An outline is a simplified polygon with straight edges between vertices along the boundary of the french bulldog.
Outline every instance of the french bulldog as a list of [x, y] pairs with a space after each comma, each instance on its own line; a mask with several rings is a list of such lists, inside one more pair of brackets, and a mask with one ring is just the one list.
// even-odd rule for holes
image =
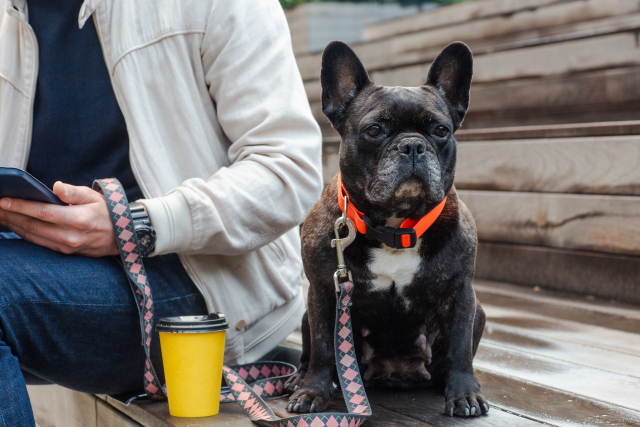
[[[351, 312], [355, 347], [365, 386], [400, 387], [438, 387], [444, 390], [444, 413], [451, 416], [478, 416], [489, 412], [489, 404], [482, 394], [472, 364], [485, 325], [485, 315], [472, 289], [477, 242], [475, 223], [470, 212], [458, 197], [453, 184], [457, 149], [454, 132], [460, 127], [469, 105], [469, 93], [472, 76], [472, 53], [464, 43], [456, 42], [447, 46], [432, 63], [425, 85], [415, 87], [376, 86], [352, 49], [342, 42], [331, 42], [323, 52], [321, 78], [323, 112], [340, 135], [339, 173], [331, 182], [304, 222], [302, 230], [302, 252], [305, 271], [310, 283], [308, 306], [302, 322], [303, 348], [300, 371], [286, 382], [285, 390], [291, 394], [287, 409], [293, 412], [319, 412], [325, 410], [337, 378], [333, 343], [336, 297], [333, 275], [337, 267], [336, 251], [331, 245], [336, 219], [342, 215], [342, 199], [338, 197], [339, 185], [353, 207], [368, 219], [366, 235], [360, 232], [343, 253], [354, 284]], [[407, 219], [418, 220], [437, 210], [433, 224], [420, 236], [394, 243], [394, 230]]]

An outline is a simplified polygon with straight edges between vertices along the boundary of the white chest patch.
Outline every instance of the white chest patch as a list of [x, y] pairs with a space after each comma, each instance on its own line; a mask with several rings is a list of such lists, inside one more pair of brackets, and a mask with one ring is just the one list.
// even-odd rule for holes
[[382, 248], [373, 249], [371, 253], [371, 258], [368, 266], [374, 278], [371, 282], [375, 290], [388, 289], [393, 282], [401, 293], [402, 288], [412, 282], [414, 276], [418, 269], [422, 259], [419, 255], [420, 240], [417, 241], [416, 247], [409, 249], [392, 249], [383, 244]]

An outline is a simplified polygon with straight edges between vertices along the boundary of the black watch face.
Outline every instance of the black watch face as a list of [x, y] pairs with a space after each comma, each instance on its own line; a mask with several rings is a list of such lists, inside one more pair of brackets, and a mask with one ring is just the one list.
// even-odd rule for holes
[[141, 231], [137, 233], [138, 239], [141, 245], [146, 248], [147, 247], [149, 246], [150, 241], [150, 237], [147, 232], [145, 232]]
[[152, 251], [152, 237], [150, 229], [137, 229], [136, 233], [138, 240], [141, 246], [141, 252], [143, 256], [145, 256]]

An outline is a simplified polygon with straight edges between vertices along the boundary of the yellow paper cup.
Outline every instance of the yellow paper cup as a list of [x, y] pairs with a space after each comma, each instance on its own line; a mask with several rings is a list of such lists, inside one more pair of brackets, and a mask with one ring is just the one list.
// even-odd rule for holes
[[161, 348], [169, 405], [170, 415], [178, 417], [204, 417], [219, 414], [220, 395], [225, 341], [225, 332], [228, 326], [225, 316], [219, 313], [213, 313], [207, 316], [188, 316], [164, 318], [159, 321], [156, 328], [160, 336]]

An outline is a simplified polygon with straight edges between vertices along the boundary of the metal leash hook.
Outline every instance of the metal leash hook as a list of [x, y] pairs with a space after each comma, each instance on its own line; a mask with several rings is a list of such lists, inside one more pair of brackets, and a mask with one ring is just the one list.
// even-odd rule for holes
[[[337, 248], [338, 268], [333, 275], [336, 293], [340, 293], [339, 278], [347, 278], [348, 276], [349, 281], [353, 281], [350, 271], [346, 267], [344, 259], [344, 249], [350, 245], [356, 239], [356, 230], [354, 224], [347, 216], [348, 199], [345, 195], [343, 214], [335, 221], [334, 230], [336, 238], [331, 240], [331, 246]], [[348, 235], [344, 238], [340, 238], [339, 231], [340, 227], [344, 225], [348, 226]]]

